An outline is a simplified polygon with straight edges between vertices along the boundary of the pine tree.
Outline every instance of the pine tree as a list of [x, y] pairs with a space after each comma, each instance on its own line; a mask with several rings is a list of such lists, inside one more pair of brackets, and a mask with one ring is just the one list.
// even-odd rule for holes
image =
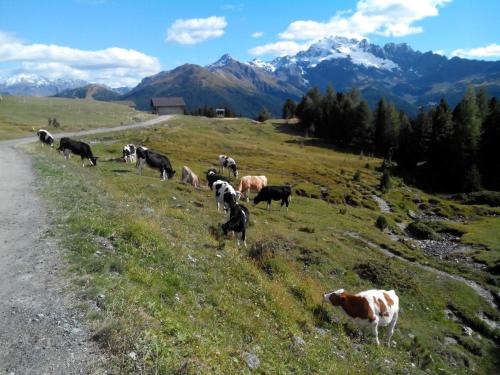
[[322, 99], [321, 106], [321, 121], [316, 127], [317, 132], [318, 136], [324, 137], [334, 141], [336, 140], [336, 129], [338, 125], [338, 119], [336, 115], [337, 106], [336, 101], [336, 95], [332, 85], [328, 85], [326, 92]]
[[419, 112], [415, 121], [414, 128], [415, 135], [414, 141], [417, 143], [416, 154], [417, 161], [427, 160], [428, 156], [429, 147], [430, 141], [432, 134], [432, 121], [430, 116], [423, 107], [419, 107]]
[[289, 99], [287, 99], [283, 107], [282, 115], [283, 119], [290, 119], [294, 117], [295, 115], [297, 105], [293, 100]]
[[407, 173], [412, 172], [416, 169], [417, 163], [419, 160], [419, 145], [417, 141], [418, 137], [417, 131], [414, 128], [407, 116], [402, 111], [400, 114], [400, 123], [401, 125], [398, 140], [398, 147], [396, 151], [395, 158], [399, 169]]
[[456, 160], [457, 166], [455, 178], [458, 185], [458, 189], [464, 190], [467, 184], [467, 190], [471, 189], [471, 181], [466, 181], [466, 178], [470, 180], [472, 171], [477, 171], [478, 151], [481, 129], [481, 122], [480, 115], [473, 87], [469, 86], [463, 98], [453, 112], [455, 140], [455, 144], [458, 148], [456, 156]]
[[368, 104], [365, 100], [361, 100], [357, 107], [355, 109], [353, 114], [352, 125], [352, 131], [351, 146], [358, 150], [365, 151], [371, 151], [373, 146], [372, 141], [374, 131], [373, 124], [372, 116], [372, 112]]
[[500, 104], [494, 97], [489, 104], [489, 113], [483, 124], [483, 130], [480, 143], [480, 172], [485, 189], [500, 191], [500, 155], [499, 151], [500, 141]]
[[489, 102], [488, 95], [484, 86], [481, 86], [477, 94], [476, 99], [478, 107], [480, 119], [482, 123], [488, 115], [489, 113]]

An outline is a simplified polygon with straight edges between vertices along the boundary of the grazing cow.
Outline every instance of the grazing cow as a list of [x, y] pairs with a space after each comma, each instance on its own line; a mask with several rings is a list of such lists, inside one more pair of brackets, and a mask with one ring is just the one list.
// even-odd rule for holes
[[217, 170], [213, 168], [212, 168], [208, 170], [206, 174], [207, 183], [211, 190], [214, 182], [219, 180], [229, 182], [229, 179], [217, 173]]
[[238, 176], [238, 172], [235, 160], [232, 158], [225, 155], [219, 155], [219, 161], [221, 169], [221, 174], [225, 173], [224, 172], [224, 168], [228, 168], [229, 172], [230, 175], [232, 171], [233, 176], [236, 177]]
[[247, 202], [249, 202], [249, 193], [250, 191], [258, 193], [263, 187], [267, 186], [267, 176], [243, 176], [240, 180], [238, 187], [236, 190], [239, 194], [245, 197]]
[[124, 146], [122, 151], [123, 155], [123, 160], [124, 158], [125, 163], [130, 162], [134, 162], [136, 158], [136, 149], [135, 145], [131, 144], [128, 144]]
[[37, 130], [37, 135], [39, 138], [40, 142], [44, 143], [52, 147], [53, 147], [54, 139], [52, 135], [46, 130], [42, 129], [41, 128], [38, 132]]
[[71, 153], [81, 156], [82, 164], [85, 167], [83, 160], [88, 159], [92, 166], [96, 166], [97, 161], [98, 157], [94, 157], [91, 150], [90, 146], [86, 143], [79, 141], [73, 140], [64, 136], [60, 141], [60, 145], [59, 146], [58, 151], [62, 151], [66, 160], [70, 157]]
[[267, 208], [270, 209], [272, 200], [281, 200], [281, 207], [286, 204], [286, 208], [288, 212], [288, 207], [291, 200], [291, 190], [290, 186], [269, 186], [263, 187], [254, 199], [253, 203], [255, 205], [263, 201], [267, 201]]
[[139, 170], [139, 172], [142, 176], [142, 171], [144, 163], [153, 169], [157, 169], [160, 171], [162, 180], [169, 179], [173, 177], [176, 172], [173, 169], [169, 160], [166, 156], [160, 154], [150, 150], [144, 147], [139, 147], [136, 149], [137, 159], [136, 166]]
[[227, 222], [222, 225], [224, 235], [227, 235], [231, 231], [236, 233], [237, 242], [237, 246], [240, 247], [240, 238], [237, 236], [240, 235], [240, 236], [245, 248], [247, 247], [246, 240], [246, 229], [248, 225], [250, 215], [248, 209], [244, 206], [237, 203], [231, 206], [230, 211], [230, 218]]
[[185, 166], [183, 166], [182, 171], [182, 182], [190, 184], [198, 189], [199, 185], [199, 180], [197, 176], [189, 167]]
[[342, 289], [324, 295], [324, 299], [329, 302], [334, 306], [340, 306], [348, 316], [352, 318], [361, 328], [370, 327], [376, 343], [379, 346], [378, 331], [378, 326], [388, 326], [387, 341], [387, 345], [390, 346], [390, 341], [398, 318], [399, 308], [399, 299], [394, 290], [387, 291], [381, 290], [367, 290], [354, 295]]
[[237, 195], [233, 187], [226, 181], [218, 180], [213, 183], [212, 188], [215, 194], [215, 198], [217, 205], [217, 211], [220, 212], [220, 204], [223, 204], [224, 212], [227, 213], [231, 206], [237, 203]]

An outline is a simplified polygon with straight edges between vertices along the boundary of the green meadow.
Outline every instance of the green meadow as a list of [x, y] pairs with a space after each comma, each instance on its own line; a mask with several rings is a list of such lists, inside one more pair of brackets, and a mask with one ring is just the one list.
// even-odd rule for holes
[[[103, 127], [109, 127], [148, 120], [152, 115], [134, 110], [124, 105], [99, 101], [80, 99], [82, 100], [60, 98], [4, 96], [0, 102], [0, 140], [29, 136], [42, 127], [50, 132], [56, 133], [62, 131], [75, 131]], [[48, 125], [48, 118], [56, 118], [60, 126], [55, 128]]]
[[[484, 316], [498, 324], [500, 313], [465, 283], [416, 267], [421, 264], [472, 280], [487, 290], [499, 293], [499, 277], [487, 271], [500, 261], [500, 210], [484, 206], [464, 205], [459, 202], [426, 194], [392, 177], [392, 188], [384, 195], [378, 190], [381, 160], [333, 150], [325, 144], [301, 137], [295, 125], [270, 121], [260, 125], [246, 119], [224, 120], [179, 116], [164, 126], [84, 137], [100, 160], [95, 168], [83, 168], [78, 157], [66, 161], [49, 147], [29, 146], [53, 222], [52, 236], [60, 239], [70, 263], [67, 274], [81, 300], [97, 342], [110, 355], [112, 368], [118, 373], [200, 374], [213, 373], [232, 374], [253, 372], [267, 374], [479, 373], [490, 374], [499, 372], [499, 331], [479, 317]], [[205, 182], [205, 170], [217, 165], [217, 156], [223, 153], [236, 158], [241, 175], [266, 175], [270, 184], [291, 184], [294, 192], [288, 214], [276, 201], [268, 212], [264, 203], [254, 208], [249, 202], [250, 224], [247, 233], [248, 248], [236, 247], [234, 238], [221, 238], [219, 227], [227, 218], [217, 211], [213, 194], [207, 187], [196, 189], [180, 182], [181, 166], [188, 165]], [[391, 348], [374, 346], [371, 337], [363, 337], [342, 311], [323, 302], [322, 294], [342, 287], [353, 293], [372, 288], [394, 289], [400, 298], [401, 310]], [[455, 233], [461, 246], [449, 259], [429, 255], [403, 232], [404, 225], [412, 222], [408, 210], [441, 218], [437, 223], [428, 223], [440, 235]], [[159, 172], [146, 168], [140, 177], [132, 165], [113, 161], [127, 142], [142, 145], [168, 155], [177, 173], [173, 180], [161, 181]], [[115, 123], [112, 116], [130, 116], [118, 106], [104, 105], [101, 113], [76, 117], [75, 130], [91, 124]], [[388, 202], [392, 212], [382, 213], [372, 195], [378, 195]], [[36, 121], [11, 114], [11, 123], [25, 123], [35, 127]], [[375, 224], [380, 214], [386, 218], [389, 228], [382, 232]], [[40, 124], [46, 123], [50, 110], [40, 111]], [[320, 200], [320, 187], [328, 188], [329, 197]], [[389, 258], [383, 249], [405, 259]], [[472, 336], [463, 331], [464, 325], [473, 328]], [[5, 113], [1, 112], [0, 122], [3, 130]], [[56, 115], [61, 124], [66, 124], [63, 115]], [[384, 343], [385, 329], [381, 328], [380, 337]], [[68, 121], [75, 112], [67, 109]], [[116, 106], [117, 112], [105, 112]]]

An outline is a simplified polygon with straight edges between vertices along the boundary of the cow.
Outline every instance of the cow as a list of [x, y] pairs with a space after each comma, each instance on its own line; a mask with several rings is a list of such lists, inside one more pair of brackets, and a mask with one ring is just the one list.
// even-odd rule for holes
[[50, 146], [51, 147], [53, 147], [54, 139], [52, 135], [46, 130], [42, 129], [41, 128], [38, 132], [37, 130], [37, 135], [39, 139], [42, 144], [46, 144]]
[[219, 155], [219, 161], [221, 169], [221, 174], [224, 174], [224, 168], [228, 168], [229, 172], [229, 176], [232, 173], [234, 177], [238, 177], [238, 172], [235, 160], [232, 158], [225, 155]]
[[63, 152], [64, 156], [66, 160], [70, 157], [71, 153], [82, 156], [81, 157], [83, 167], [85, 168], [84, 159], [88, 159], [92, 166], [96, 166], [98, 157], [93, 156], [92, 150], [88, 144], [80, 141], [74, 140], [66, 137], [62, 137], [60, 141], [60, 145], [59, 146], [58, 151]]
[[286, 208], [288, 212], [288, 207], [291, 200], [291, 187], [286, 185], [284, 186], [267, 186], [262, 188], [253, 201], [254, 206], [263, 201], [267, 201], [267, 209], [269, 210], [271, 206], [271, 200], [281, 200], [281, 207], [286, 204]]
[[196, 188], [197, 188], [201, 185], [199, 185], [199, 180], [197, 176], [189, 167], [185, 166], [183, 166], [182, 171], [182, 182], [190, 184]]
[[250, 215], [248, 209], [244, 206], [240, 204], [236, 203], [230, 207], [230, 217], [228, 221], [222, 225], [224, 235], [227, 235], [231, 231], [236, 233], [237, 245], [239, 248], [240, 244], [240, 238], [237, 236], [240, 235], [240, 236], [245, 248], [247, 247], [246, 240], [246, 229], [248, 225]]
[[357, 294], [351, 294], [343, 289], [324, 294], [324, 299], [329, 302], [334, 306], [340, 306], [347, 315], [362, 328], [370, 327], [375, 339], [376, 344], [379, 345], [378, 330], [378, 326], [388, 326], [387, 339], [387, 347], [390, 343], [398, 317], [399, 309], [399, 299], [394, 290], [387, 291], [383, 290], [369, 290], [361, 292]]
[[136, 157], [136, 149], [135, 145], [131, 144], [128, 144], [124, 146], [122, 151], [123, 155], [123, 159], [125, 163], [131, 162], [131, 163], [135, 161]]
[[142, 176], [142, 170], [145, 162], [150, 168], [157, 169], [160, 171], [162, 180], [166, 180], [171, 179], [175, 175], [176, 171], [172, 167], [169, 159], [165, 156], [150, 150], [144, 147], [138, 147], [136, 151], [137, 157], [136, 167], [139, 169], [139, 172]]
[[258, 193], [263, 187], [267, 186], [267, 176], [243, 176], [240, 180], [238, 187], [236, 190], [241, 196], [245, 197], [247, 202], [249, 202], [249, 193], [250, 191]]
[[229, 179], [217, 173], [217, 170], [214, 168], [212, 168], [208, 170], [206, 174], [207, 183], [210, 189], [212, 189], [212, 186], [214, 182], [219, 180], [229, 182]]
[[212, 188], [215, 194], [215, 198], [217, 206], [217, 211], [220, 212], [220, 205], [223, 204], [224, 212], [227, 213], [232, 205], [237, 204], [237, 195], [233, 187], [226, 181], [218, 180], [213, 183]]

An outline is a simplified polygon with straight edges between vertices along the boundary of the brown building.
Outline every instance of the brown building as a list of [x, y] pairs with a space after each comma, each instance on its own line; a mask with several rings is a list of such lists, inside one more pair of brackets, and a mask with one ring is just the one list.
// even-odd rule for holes
[[157, 97], [151, 99], [152, 113], [160, 115], [173, 114], [184, 114], [186, 109], [186, 105], [184, 99], [181, 97]]

